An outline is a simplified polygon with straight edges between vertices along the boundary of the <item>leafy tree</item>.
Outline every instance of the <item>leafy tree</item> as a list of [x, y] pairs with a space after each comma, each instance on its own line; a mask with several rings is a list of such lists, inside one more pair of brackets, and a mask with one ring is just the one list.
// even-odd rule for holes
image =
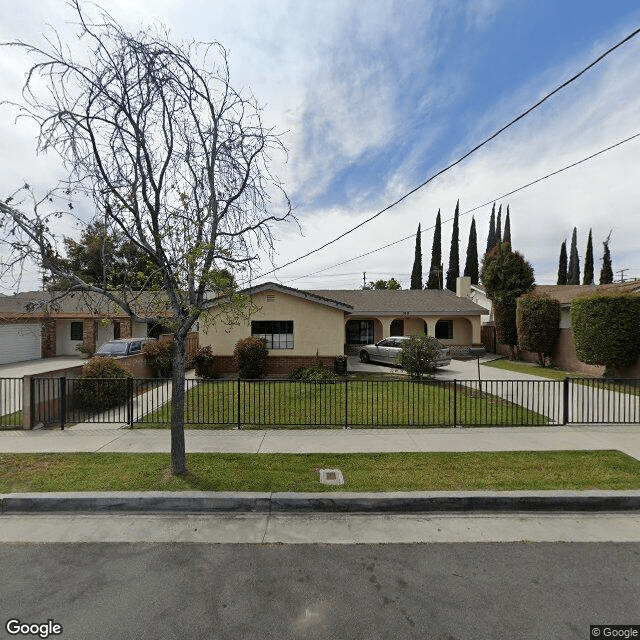
[[[106, 229], [117, 232], [146, 256], [162, 279], [162, 292], [141, 309], [141, 297], [124, 286], [114, 290], [93, 284], [60, 263], [59, 211], [47, 211], [48, 200], [39, 200], [27, 215], [18, 205], [0, 201], [0, 225], [14, 234], [1, 233], [7, 247], [4, 270], [16, 269], [33, 259], [54, 277], [68, 279], [72, 290], [101, 294], [136, 320], [164, 322], [169, 313], [174, 336], [171, 418], [171, 462], [173, 474], [186, 474], [184, 423], [186, 337], [195, 322], [237, 322], [240, 314], [246, 314], [250, 302], [231, 289], [222, 269], [246, 269], [257, 257], [256, 247], [273, 248], [269, 225], [291, 216], [291, 206], [279, 182], [273, 178], [269, 168], [274, 153], [285, 151], [277, 135], [262, 123], [261, 109], [254, 97], [236, 91], [230, 83], [228, 52], [218, 43], [176, 45], [168, 39], [165, 31], [155, 26], [130, 35], [104, 11], [93, 21], [84, 14], [78, 0], [71, 0], [78, 20], [79, 44], [89, 49], [80, 62], [62, 38], [49, 38], [42, 47], [22, 42], [12, 43], [37, 59], [28, 73], [24, 91], [25, 111], [39, 125], [39, 148], [57, 150], [69, 171], [65, 197], [91, 196], [96, 210], [103, 212]], [[210, 290], [223, 294], [212, 308], [207, 298]]]
[[454, 292], [456, 291], [456, 279], [460, 276], [459, 265], [459, 200], [458, 200], [455, 209], [449, 259], [449, 264], [446, 277], [446, 288]]
[[490, 219], [489, 231], [488, 233], [485, 254], [489, 252], [495, 244], [495, 229], [496, 231], [495, 222], [495, 203], [493, 203]]
[[577, 230], [575, 226], [572, 235], [571, 247], [569, 257], [569, 262], [567, 276], [567, 284], [574, 285], [580, 285], [580, 271], [579, 258], [577, 248]]
[[615, 376], [620, 368], [631, 366], [636, 362], [640, 353], [640, 325], [637, 320], [640, 315], [640, 296], [631, 294], [608, 295], [596, 294], [574, 299], [571, 305], [571, 318], [573, 337], [577, 355], [580, 360], [588, 364], [605, 366], [605, 375], [609, 377]]
[[441, 217], [440, 210], [438, 210], [434, 232], [434, 237], [433, 241], [431, 263], [426, 288], [429, 289], [442, 289], [442, 275], [443, 271], [441, 247]]
[[485, 286], [488, 297], [492, 300], [496, 325], [496, 333], [500, 342], [510, 346], [512, 351], [512, 357], [515, 356], [518, 338], [516, 320], [516, 302], [519, 297], [531, 290], [534, 284], [534, 272], [531, 265], [520, 252], [510, 250], [505, 244], [500, 243], [489, 252], [485, 257], [482, 268], [482, 281]]
[[464, 276], [470, 278], [472, 284], [478, 284], [479, 276], [478, 251], [477, 248], [477, 237], [475, 219], [472, 217], [467, 248], [466, 261], [464, 271]]
[[398, 290], [402, 288], [399, 282], [393, 278], [389, 280], [380, 279], [376, 281], [368, 283], [361, 288], [364, 290]]
[[517, 300], [516, 319], [519, 348], [537, 353], [540, 366], [545, 366], [545, 355], [552, 355], [560, 330], [560, 304], [558, 300], [553, 299], [546, 295], [531, 292], [522, 296]]
[[497, 214], [495, 232], [493, 246], [502, 241], [502, 226], [501, 222], [502, 212], [502, 205], [499, 205], [498, 213]]
[[436, 369], [436, 365], [439, 349], [437, 343], [433, 337], [422, 335], [413, 335], [410, 339], [403, 342], [402, 348], [398, 356], [398, 363], [410, 376], [413, 380], [420, 380], [425, 376], [432, 374]]
[[560, 253], [558, 266], [557, 283], [559, 285], [567, 285], [567, 261], [566, 240], [562, 242]]
[[591, 228], [589, 231], [587, 247], [585, 257], [585, 261], [583, 279], [583, 285], [590, 285], [594, 283], [594, 268], [593, 255], [592, 232]]
[[509, 205], [507, 205], [506, 215], [504, 227], [503, 238], [502, 240], [504, 244], [511, 246], [512, 243], [511, 238], [511, 233], [510, 216]]
[[610, 233], [605, 241], [603, 242], [604, 250], [602, 261], [602, 266], [600, 276], [599, 284], [609, 284], [613, 282], [613, 276], [612, 263], [609, 246], [610, 239], [611, 233]]
[[414, 290], [418, 289], [422, 289], [423, 285], [422, 274], [422, 262], [421, 239], [421, 226], [419, 223], [417, 231], [415, 245], [415, 254], [411, 277], [410, 289]]

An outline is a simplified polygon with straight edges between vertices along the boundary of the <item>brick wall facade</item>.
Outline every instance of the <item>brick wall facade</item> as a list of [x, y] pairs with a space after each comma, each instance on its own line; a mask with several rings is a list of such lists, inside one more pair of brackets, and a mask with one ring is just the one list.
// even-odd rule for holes
[[46, 319], [42, 321], [41, 338], [41, 354], [42, 358], [52, 357], [56, 356], [57, 344], [56, 346], [57, 337], [56, 339], [57, 333], [56, 324], [55, 320]]
[[[278, 378], [286, 378], [289, 373], [297, 367], [310, 366], [319, 360], [325, 364], [329, 368], [333, 369], [335, 357], [329, 356], [267, 356], [267, 377]], [[237, 376], [238, 371], [232, 356], [216, 356], [215, 360], [214, 371], [219, 375], [227, 377], [230, 376]]]

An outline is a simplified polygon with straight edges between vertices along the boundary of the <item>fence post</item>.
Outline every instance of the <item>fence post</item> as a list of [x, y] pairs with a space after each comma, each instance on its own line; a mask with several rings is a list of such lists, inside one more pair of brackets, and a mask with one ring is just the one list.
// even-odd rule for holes
[[563, 381], [563, 419], [562, 424], [565, 425], [569, 422], [569, 379], [567, 376]]
[[133, 429], [133, 424], [134, 416], [133, 418], [134, 408], [134, 378], [128, 378], [128, 386], [127, 419], [128, 427]]
[[346, 377], [345, 378], [345, 414], [344, 429], [348, 429], [348, 381]]
[[453, 412], [453, 422], [452, 426], [455, 427], [457, 426], [457, 381], [458, 380], [454, 379], [453, 384], [454, 393], [453, 404], [454, 407]]
[[64, 429], [66, 418], [66, 377], [60, 377], [60, 388], [59, 392], [60, 402], [60, 418], [61, 430], [65, 430]]
[[237, 429], [240, 430], [241, 428], [241, 409], [240, 394], [241, 390], [240, 377], [238, 377], [237, 382]]

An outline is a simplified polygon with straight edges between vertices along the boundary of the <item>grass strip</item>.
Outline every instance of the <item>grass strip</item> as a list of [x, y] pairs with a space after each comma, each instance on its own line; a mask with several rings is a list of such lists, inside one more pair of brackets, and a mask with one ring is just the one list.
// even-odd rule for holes
[[[340, 491], [365, 492], [424, 490], [528, 490], [559, 489], [640, 489], [640, 462], [618, 450], [597, 451], [418, 453], [333, 454], [246, 454], [194, 453], [187, 456], [189, 474], [179, 477], [170, 475], [170, 454], [82, 453], [54, 454], [0, 454], [0, 492], [97, 491], [134, 491], [171, 490], [298, 492]], [[322, 468], [340, 468], [347, 483], [341, 486], [320, 485], [318, 470]]]
[[516, 362], [504, 359], [500, 359], [482, 363], [480, 363], [484, 366], [525, 374], [533, 375], [546, 378], [558, 380], [562, 380], [569, 376], [573, 378], [580, 378], [585, 377], [583, 374], [565, 371], [548, 367], [541, 367], [537, 364], [520, 362]]

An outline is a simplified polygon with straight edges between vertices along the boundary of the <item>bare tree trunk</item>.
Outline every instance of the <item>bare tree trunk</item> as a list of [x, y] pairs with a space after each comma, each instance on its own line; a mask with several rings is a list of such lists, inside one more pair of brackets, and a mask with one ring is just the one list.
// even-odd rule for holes
[[185, 368], [186, 336], [179, 331], [174, 335], [174, 347], [172, 381], [171, 439], [171, 458], [172, 474], [177, 475], [184, 475], [187, 471], [184, 426], [185, 382]]

